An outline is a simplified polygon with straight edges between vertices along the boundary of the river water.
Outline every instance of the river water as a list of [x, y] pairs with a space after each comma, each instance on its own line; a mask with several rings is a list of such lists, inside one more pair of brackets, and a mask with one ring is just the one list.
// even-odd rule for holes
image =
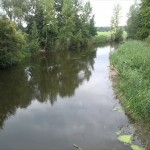
[[95, 48], [88, 50], [80, 50], [76, 52], [51, 52], [48, 57], [41, 56], [38, 58], [34, 58], [26, 60], [22, 63], [9, 69], [0, 71], [0, 150], [74, 150], [76, 149], [73, 144], [80, 146], [84, 150], [131, 150], [130, 145], [124, 144], [117, 140], [118, 136], [114, 133], [124, 128], [127, 128], [128, 135], [131, 131], [133, 133], [135, 129], [133, 128], [124, 112], [114, 111], [115, 108], [119, 106], [121, 108], [118, 101], [115, 97], [111, 81], [109, 75], [109, 55], [111, 48], [110, 46], [105, 46], [103, 47]]

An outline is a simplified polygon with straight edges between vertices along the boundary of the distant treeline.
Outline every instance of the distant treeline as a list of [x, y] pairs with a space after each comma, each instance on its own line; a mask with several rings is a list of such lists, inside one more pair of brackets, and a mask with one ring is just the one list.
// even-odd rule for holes
[[[100, 32], [108, 32], [112, 30], [110, 26], [105, 26], [107, 27], [96, 27], [97, 31]], [[119, 26], [121, 29], [126, 31], [126, 26]]]

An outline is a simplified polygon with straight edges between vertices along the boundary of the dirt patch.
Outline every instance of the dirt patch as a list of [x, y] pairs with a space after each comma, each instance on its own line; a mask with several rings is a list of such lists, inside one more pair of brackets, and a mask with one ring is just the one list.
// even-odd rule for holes
[[121, 101], [120, 102], [123, 100], [123, 96], [122, 98], [120, 91], [119, 93], [119, 89], [117, 85], [119, 80], [119, 74], [115, 67], [112, 65], [110, 65], [109, 68], [109, 77], [112, 81], [113, 90], [114, 90], [116, 97], [117, 98]]
[[110, 76], [112, 79], [117, 77], [118, 76], [118, 72], [117, 71], [113, 65], [110, 65], [110, 69], [109, 70]]

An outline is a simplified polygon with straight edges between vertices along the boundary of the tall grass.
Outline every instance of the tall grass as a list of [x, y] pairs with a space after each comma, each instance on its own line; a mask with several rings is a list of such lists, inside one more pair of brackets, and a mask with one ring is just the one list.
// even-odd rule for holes
[[112, 53], [110, 57], [111, 63], [116, 69], [118, 73], [118, 80], [116, 86], [119, 91], [120, 96], [123, 97], [122, 102], [124, 104], [125, 108], [132, 118], [139, 121], [142, 121], [147, 122], [150, 128], [150, 46], [147, 44], [143, 42], [139, 41], [127, 41], [122, 45], [114, 52]]

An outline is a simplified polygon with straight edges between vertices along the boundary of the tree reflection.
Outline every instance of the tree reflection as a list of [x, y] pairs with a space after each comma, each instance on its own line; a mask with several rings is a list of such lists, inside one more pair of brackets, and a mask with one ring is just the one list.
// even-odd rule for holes
[[29, 61], [19, 66], [14, 67], [9, 70], [1, 71], [0, 76], [0, 127], [2, 128], [5, 120], [11, 115], [15, 114], [16, 110], [19, 108], [26, 108], [30, 105], [32, 101], [36, 99], [40, 102], [45, 102], [49, 101], [53, 105], [56, 101], [58, 96], [62, 97], [70, 97], [74, 95], [77, 88], [85, 81], [89, 81], [90, 77], [92, 73], [94, 63], [94, 59], [96, 56], [96, 51], [87, 51], [71, 52], [60, 52], [50, 53], [48, 57], [43, 59], [38, 58], [33, 61]]

